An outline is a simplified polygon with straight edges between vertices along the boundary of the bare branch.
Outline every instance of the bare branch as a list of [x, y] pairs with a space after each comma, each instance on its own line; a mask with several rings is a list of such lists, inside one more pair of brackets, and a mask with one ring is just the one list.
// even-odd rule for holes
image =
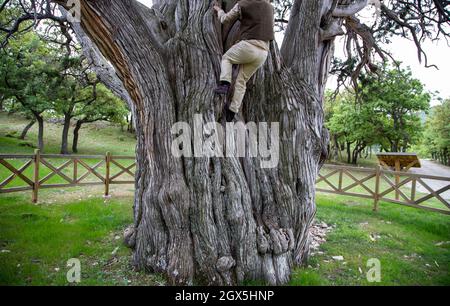
[[345, 4], [337, 5], [332, 14], [335, 17], [348, 17], [352, 16], [356, 14], [367, 6], [368, 2], [368, 0], [355, 0], [355, 1], [349, 4]]

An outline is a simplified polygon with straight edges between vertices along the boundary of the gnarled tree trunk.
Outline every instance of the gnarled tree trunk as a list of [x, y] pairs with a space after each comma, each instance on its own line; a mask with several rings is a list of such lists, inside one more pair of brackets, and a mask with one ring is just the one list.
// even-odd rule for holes
[[68, 139], [70, 126], [71, 120], [71, 113], [65, 113], [64, 116], [63, 127], [61, 139], [61, 148], [60, 153], [63, 154], [69, 154], [68, 145]]
[[41, 114], [41, 113], [34, 111], [32, 111], [33, 115], [36, 120], [38, 124], [38, 147], [41, 152], [45, 151], [44, 150], [44, 119]]
[[79, 132], [83, 124], [87, 122], [85, 121], [80, 119], [79, 121], [78, 119], [74, 128], [73, 135], [72, 148], [72, 152], [74, 153], [78, 153], [78, 148]]
[[219, 78], [221, 54], [235, 39], [237, 24], [230, 30], [221, 28], [212, 10], [212, 0], [157, 0], [151, 10], [132, 0], [84, 0], [81, 7], [81, 29], [113, 65], [132, 102], [138, 141], [134, 228], [128, 232], [128, 243], [134, 248], [134, 263], [138, 268], [165, 274], [171, 284], [238, 284], [245, 280], [260, 279], [272, 284], [282, 284], [288, 281], [293, 267], [304, 262], [309, 250], [308, 231], [315, 214], [315, 180], [321, 164], [327, 153], [328, 134], [323, 125], [322, 99], [332, 48], [333, 28], [328, 25], [340, 21], [328, 14], [334, 8], [332, 0], [296, 0], [282, 50], [273, 41], [267, 62], [249, 82], [242, 113], [245, 122], [279, 122], [280, 150], [278, 167], [269, 169], [262, 168], [260, 158], [174, 157], [171, 152], [173, 123], [183, 121], [194, 127], [194, 114], [200, 114], [203, 123], [219, 121], [225, 100], [212, 93]]
[[24, 128], [22, 131], [20, 137], [19, 135], [19, 139], [24, 140], [28, 132], [36, 122], [36, 120], [34, 117]]

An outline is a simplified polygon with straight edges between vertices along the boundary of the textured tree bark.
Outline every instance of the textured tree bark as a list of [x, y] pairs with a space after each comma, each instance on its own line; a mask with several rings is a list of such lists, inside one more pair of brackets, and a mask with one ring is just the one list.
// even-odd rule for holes
[[[247, 122], [280, 122], [280, 163], [275, 169], [263, 169], [259, 158], [174, 157], [171, 152], [172, 139], [171, 126], [180, 120], [194, 126], [194, 114], [200, 114], [204, 123], [219, 121], [225, 100], [213, 94], [219, 76], [221, 55], [235, 40], [237, 24], [230, 28], [221, 28], [212, 10], [212, 0], [154, 0], [154, 7], [149, 9], [132, 0], [84, 0], [82, 4], [81, 29], [113, 66], [132, 102], [137, 136], [137, 157], [136, 188], [134, 208], [135, 223], [126, 233], [126, 243], [134, 249], [134, 263], [137, 268], [164, 274], [171, 284], [200, 284], [231, 285], [254, 279], [263, 280], [271, 284], [282, 284], [289, 281], [292, 268], [305, 262], [309, 248], [309, 228], [315, 214], [315, 180], [321, 165], [327, 154], [328, 133], [323, 126], [322, 98], [333, 45], [332, 39], [323, 40], [322, 28], [328, 24], [321, 21], [332, 5], [333, 0], [296, 0], [286, 35], [286, 41], [280, 54], [277, 44], [273, 41], [267, 62], [249, 82], [241, 117]], [[233, 1], [227, 1], [227, 6], [233, 5]]]
[[28, 132], [31, 128], [36, 122], [36, 119], [33, 118], [24, 128], [22, 131], [21, 136], [20, 134], [19, 139], [24, 140]]
[[35, 116], [37, 123], [38, 121], [38, 147], [41, 152], [45, 151], [44, 150], [44, 139], [43, 141], [44, 135], [44, 120], [42, 116], [38, 113], [37, 112], [33, 112], [34, 118]]
[[68, 138], [70, 126], [71, 115], [69, 114], [65, 114], [64, 116], [64, 120], [62, 133], [61, 142], [61, 148], [60, 153], [63, 154], [69, 154], [68, 145]]
[[78, 148], [79, 132], [83, 124], [87, 122], [82, 120], [77, 120], [76, 124], [74, 128], [73, 134], [72, 151], [74, 153], [78, 153]]

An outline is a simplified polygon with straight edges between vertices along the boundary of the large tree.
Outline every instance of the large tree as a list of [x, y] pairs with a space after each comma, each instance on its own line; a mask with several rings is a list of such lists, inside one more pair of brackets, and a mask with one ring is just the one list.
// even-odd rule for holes
[[[353, 93], [348, 92], [344, 92], [338, 96], [332, 104], [327, 96], [326, 102], [333, 105], [327, 105], [327, 112], [326, 125], [330, 132], [334, 141], [333, 150], [340, 150], [341, 143], [344, 144], [347, 155], [347, 163], [357, 164], [358, 159], [363, 150], [372, 145], [376, 144], [383, 136], [378, 126], [384, 126], [385, 118], [380, 117], [372, 105], [364, 103], [355, 103], [355, 98]], [[335, 153], [334, 156], [339, 155]]]
[[[249, 83], [241, 116], [247, 122], [280, 122], [279, 165], [269, 170], [261, 167], [262, 160], [258, 158], [175, 157], [171, 152], [173, 123], [181, 121], [194, 125], [194, 114], [200, 114], [204, 123], [219, 120], [225, 100], [213, 94], [218, 78], [221, 55], [236, 40], [239, 23], [221, 28], [213, 12], [211, 0], [156, 0], [152, 9], [131, 0], [81, 0], [81, 22], [73, 27], [82, 43], [92, 46], [90, 56], [103, 63], [111, 63], [116, 73], [110, 76], [101, 64], [98, 73], [120, 95], [128, 96], [134, 113], [138, 141], [134, 227], [128, 231], [127, 241], [134, 250], [134, 263], [137, 268], [163, 273], [172, 284], [236, 284], [248, 279], [261, 279], [273, 284], [287, 283], [294, 266], [306, 262], [309, 246], [309, 228], [315, 214], [315, 180], [321, 164], [327, 154], [328, 133], [323, 125], [322, 100], [332, 55], [334, 36], [344, 33], [339, 26], [347, 24], [368, 41], [367, 31], [362, 31], [353, 16], [367, 5], [368, 0], [293, 0], [282, 48], [273, 41], [267, 62]], [[45, 18], [57, 19], [45, 1], [31, 1], [35, 12], [26, 18], [38, 20]], [[2, 27], [10, 33], [15, 27], [15, 22]], [[222, 1], [228, 9], [235, 1]]]
[[344, 143], [347, 151], [347, 162], [356, 164], [358, 158], [366, 147], [377, 144], [386, 151], [397, 152], [406, 152], [412, 144], [417, 144], [422, 135], [422, 129], [421, 116], [429, 110], [431, 94], [425, 91], [424, 86], [420, 81], [412, 77], [410, 69], [404, 69], [397, 67], [393, 69], [387, 66], [374, 75], [362, 74], [359, 79], [358, 95], [353, 92], [345, 91], [333, 98], [334, 94], [328, 94], [326, 101], [326, 125], [330, 132], [334, 141], [333, 150], [339, 150], [340, 143]]
[[49, 81], [54, 74], [52, 52], [38, 37], [32, 33], [27, 33], [18, 40], [11, 43], [0, 55], [0, 91], [2, 95], [18, 102], [13, 108], [34, 118], [21, 134], [26, 135], [27, 127], [31, 127], [36, 121], [38, 124], [38, 137], [37, 146], [40, 150], [44, 150], [44, 112], [52, 108], [49, 102], [49, 96], [52, 90], [49, 85]]
[[63, 119], [63, 124], [60, 154], [69, 154], [69, 144], [68, 139], [70, 126], [73, 119], [80, 115], [80, 113], [85, 107], [87, 108], [97, 100], [97, 90], [98, 80], [95, 74], [90, 71], [88, 66], [83, 64], [84, 60], [78, 57], [72, 58], [64, 58], [58, 62], [58, 69], [60, 73], [53, 79], [51, 84], [54, 90], [52, 97], [53, 108]]
[[368, 122], [373, 122], [374, 128], [381, 134], [380, 143], [384, 149], [393, 152], [406, 152], [412, 144], [417, 143], [421, 135], [422, 130], [421, 115], [429, 110], [430, 104], [431, 94], [425, 91], [423, 84], [417, 79], [413, 78], [410, 70], [398, 68], [392, 69], [385, 67], [382, 72], [377, 75], [365, 75], [361, 76], [360, 89], [360, 98], [365, 107], [371, 109], [373, 114], [373, 120], [368, 119]]
[[125, 120], [129, 113], [123, 101], [109, 91], [103, 84], [98, 84], [96, 90], [95, 99], [88, 103], [84, 103], [75, 108], [74, 113], [76, 120], [75, 126], [73, 131], [72, 152], [74, 153], [78, 153], [78, 143], [80, 130], [84, 124], [100, 121], [108, 121], [112, 123], [117, 123], [123, 125]]
[[430, 115], [426, 122], [425, 127], [424, 135], [421, 146], [423, 147], [425, 152], [431, 155], [435, 159], [446, 165], [450, 166], [450, 98], [442, 101], [440, 105], [433, 107]]

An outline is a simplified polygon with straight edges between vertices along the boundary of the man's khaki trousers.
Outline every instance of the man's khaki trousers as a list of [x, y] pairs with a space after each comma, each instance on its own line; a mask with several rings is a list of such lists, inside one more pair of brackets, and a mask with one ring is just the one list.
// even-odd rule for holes
[[231, 83], [232, 79], [232, 65], [234, 64], [241, 65], [239, 71], [236, 81], [234, 93], [230, 107], [231, 111], [238, 113], [242, 103], [246, 90], [246, 84], [257, 70], [265, 63], [269, 52], [246, 41], [241, 41], [229, 49], [224, 55], [222, 59], [220, 80]]

